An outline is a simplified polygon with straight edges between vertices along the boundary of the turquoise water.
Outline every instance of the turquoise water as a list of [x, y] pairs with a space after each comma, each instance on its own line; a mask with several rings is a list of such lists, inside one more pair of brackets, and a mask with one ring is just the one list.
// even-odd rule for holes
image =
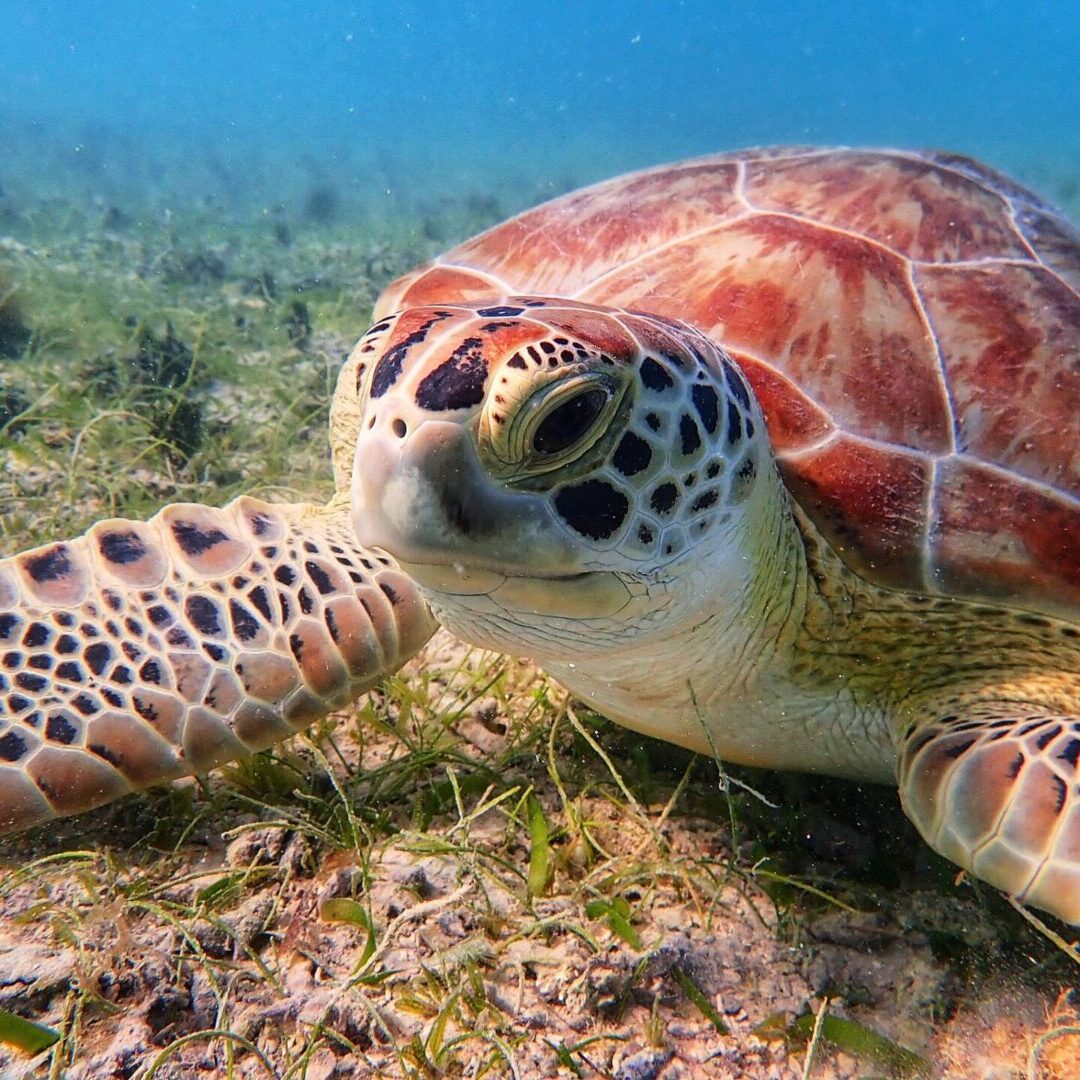
[[197, 184], [264, 198], [291, 166], [358, 184], [480, 188], [494, 175], [519, 176], [558, 188], [641, 165], [738, 146], [781, 142], [943, 146], [980, 156], [1029, 177], [1071, 165], [1080, 153], [1080, 19], [1074, 2], [865, 3], [596, 2], [338, 2], [139, 0], [9, 0], [0, 7], [0, 126], [7, 149], [7, 171], [49, 182], [69, 173], [108, 184], [164, 182], [170, 168], [202, 171]]

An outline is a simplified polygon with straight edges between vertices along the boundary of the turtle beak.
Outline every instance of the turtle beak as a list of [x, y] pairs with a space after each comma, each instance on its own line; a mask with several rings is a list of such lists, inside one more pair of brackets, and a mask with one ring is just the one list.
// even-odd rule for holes
[[[447, 601], [483, 596], [502, 609], [538, 617], [549, 615], [573, 618], [612, 616], [625, 608], [631, 598], [624, 584], [614, 574], [583, 571], [579, 552], [555, 526], [548, 503], [533, 494], [506, 490], [484, 470], [467, 426], [429, 419], [401, 439], [392, 432], [365, 432], [358, 441], [352, 486], [352, 521], [360, 543], [387, 551], [421, 587], [443, 597], [443, 619], [447, 617]], [[475, 628], [470, 632], [462, 634], [475, 641]]]
[[402, 438], [380, 427], [359, 437], [352, 484], [352, 517], [358, 539], [364, 544], [381, 548], [403, 564], [448, 566], [488, 570], [510, 576], [533, 576], [537, 567], [543, 576], [579, 572], [575, 552], [568, 543], [558, 544], [548, 505], [527, 493], [508, 491], [492, 479], [478, 459], [474, 441], [466, 425], [427, 418]]

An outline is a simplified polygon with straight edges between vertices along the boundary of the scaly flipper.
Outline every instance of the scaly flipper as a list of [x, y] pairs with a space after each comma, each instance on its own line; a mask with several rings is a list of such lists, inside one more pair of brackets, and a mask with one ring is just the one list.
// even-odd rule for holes
[[346, 510], [305, 505], [274, 505], [243, 496], [220, 510], [194, 504], [172, 504], [146, 523], [116, 519], [99, 522], [79, 539], [45, 546], [0, 561], [0, 832], [16, 830], [100, 805], [136, 789], [212, 767], [282, 739], [368, 689], [415, 654], [436, 626], [414, 585], [390, 560], [358, 545]]
[[924, 726], [917, 724], [905, 739], [899, 769], [900, 792], [905, 809], [934, 850], [1018, 899], [1047, 910], [1069, 923], [1080, 923], [1080, 716], [980, 704], [960, 716], [946, 716]]

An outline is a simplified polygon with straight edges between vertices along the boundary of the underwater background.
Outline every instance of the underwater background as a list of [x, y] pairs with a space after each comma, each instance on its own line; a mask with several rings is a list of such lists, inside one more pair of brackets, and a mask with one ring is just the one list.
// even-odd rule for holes
[[4, 148], [0, 180], [6, 189], [81, 187], [104, 198], [184, 192], [237, 205], [286, 201], [313, 183], [332, 184], [343, 205], [365, 197], [391, 212], [406, 191], [449, 192], [503, 189], [517, 205], [631, 168], [740, 146], [785, 143], [932, 146], [973, 154], [1037, 183], [1048, 174], [1070, 172], [1080, 150], [1080, 15], [1070, 0], [838, 3], [791, 0], [770, 3], [555, 0], [534, 3], [346, 2], [139, 0], [8, 0], [0, 6], [0, 129]]
[[[157, 1076], [479, 1076], [514, 1076], [725, 1077], [1005, 1076], [1076, 1080], [1080, 1051], [1077, 949], [1032, 927], [1000, 897], [928, 850], [902, 814], [893, 791], [835, 780], [717, 767], [589, 715], [572, 728], [566, 694], [529, 664], [436, 640], [416, 662], [334, 723], [217, 773], [205, 786], [180, 782], [0, 842], [0, 1076], [127, 1077], [169, 1057]], [[978, 157], [1018, 178], [1080, 220], [1080, 15], [1075, 0], [878, 2], [351, 2], [268, 0], [0, 0], [0, 557], [80, 532], [110, 515], [144, 519], [171, 501], [223, 504], [244, 492], [274, 501], [325, 501], [332, 492], [325, 431], [335, 378], [383, 286], [410, 267], [526, 206], [626, 170], [740, 147], [781, 143], [945, 148]], [[33, 1071], [1, 1023], [5, 1009], [45, 1025], [47, 1068]], [[481, 865], [496, 899], [458, 892]], [[812, 1031], [833, 1020], [815, 1064]]]

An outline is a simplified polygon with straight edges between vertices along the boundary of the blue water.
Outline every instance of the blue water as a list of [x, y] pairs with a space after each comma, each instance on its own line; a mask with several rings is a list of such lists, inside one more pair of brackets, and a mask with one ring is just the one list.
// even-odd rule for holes
[[[393, 173], [396, 183], [483, 185], [485, 175], [506, 172], [564, 185], [659, 161], [744, 145], [784, 142], [944, 146], [984, 157], [1023, 174], [1080, 160], [1080, 21], [1075, 0], [839, 3], [820, 0], [763, 3], [566, 0], [533, 3], [240, 0], [6, 0], [0, 7], [0, 130], [12, 160], [32, 169], [36, 145], [52, 145], [47, 167], [55, 171], [89, 160], [104, 175], [138, 171], [130, 160], [119, 166], [118, 138], [147, 160], [214, 155], [220, 170], [242, 185], [247, 155], [348, 167], [359, 183]], [[252, 185], [273, 184], [261, 174]]]

